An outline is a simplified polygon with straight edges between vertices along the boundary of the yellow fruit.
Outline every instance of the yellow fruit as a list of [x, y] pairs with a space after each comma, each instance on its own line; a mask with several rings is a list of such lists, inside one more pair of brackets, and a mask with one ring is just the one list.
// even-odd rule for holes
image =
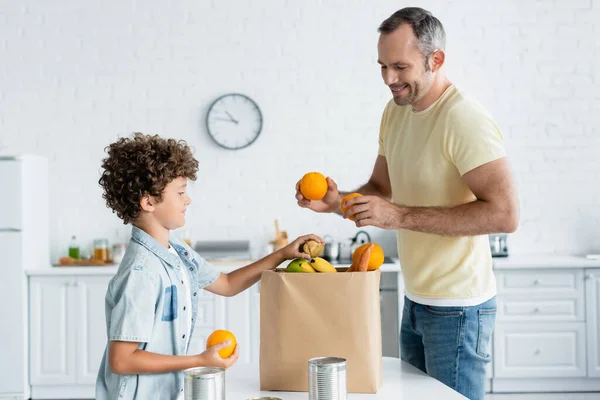
[[206, 347], [207, 349], [218, 344], [228, 341], [232, 341], [230, 345], [218, 351], [220, 357], [224, 359], [229, 358], [233, 353], [235, 349], [237, 341], [235, 337], [232, 332], [225, 330], [217, 330], [211, 333], [207, 339]]
[[318, 257], [316, 257], [311, 263], [312, 266], [316, 271], [329, 273], [330, 272], [337, 272], [337, 271], [329, 262], [322, 258]]
[[310, 240], [303, 244], [303, 252], [307, 254], [312, 258], [318, 257], [322, 255], [324, 250], [324, 245], [314, 240]]
[[371, 271], [378, 269], [383, 264], [384, 260], [384, 253], [381, 247], [377, 244], [367, 243], [362, 245], [353, 252], [352, 258], [353, 264], [359, 264], [361, 254], [372, 244], [371, 253], [369, 260], [368, 266], [368, 270]]
[[[362, 194], [358, 193], [353, 193], [346, 195], [342, 200], [340, 206], [343, 215], [348, 209], [349, 208], [347, 208], [343, 206], [346, 201], [356, 197], [362, 196]], [[347, 219], [354, 220], [354, 217], [352, 216]]]
[[328, 187], [327, 181], [324, 175], [318, 172], [309, 172], [303, 176], [300, 182], [300, 191], [305, 198], [309, 200], [320, 200], [326, 195]]

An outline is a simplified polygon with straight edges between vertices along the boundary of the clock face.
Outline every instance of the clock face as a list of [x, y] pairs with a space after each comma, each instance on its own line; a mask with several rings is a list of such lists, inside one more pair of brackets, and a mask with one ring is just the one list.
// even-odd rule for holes
[[208, 110], [206, 121], [208, 133], [217, 144], [226, 149], [241, 149], [247, 147], [255, 141], [261, 132], [262, 126], [262, 115], [260, 110], [255, 102], [247, 96], [240, 94], [234, 93], [222, 96], [215, 100]]

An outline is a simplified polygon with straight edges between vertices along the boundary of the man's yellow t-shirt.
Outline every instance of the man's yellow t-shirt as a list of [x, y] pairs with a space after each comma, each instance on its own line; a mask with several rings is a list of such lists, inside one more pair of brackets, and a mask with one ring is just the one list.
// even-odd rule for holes
[[[409, 106], [397, 106], [392, 99], [387, 105], [382, 117], [379, 141], [379, 154], [386, 157], [392, 190], [392, 200], [395, 204], [417, 207], [454, 206], [473, 201], [477, 199], [462, 179], [462, 175], [477, 167], [505, 156], [502, 133], [493, 119], [485, 109], [455, 86], [450, 86], [437, 101], [424, 111], [416, 112]], [[492, 268], [492, 261], [487, 235], [462, 237], [437, 235], [400, 229], [397, 234], [399, 256], [408, 298], [421, 304], [466, 306], [479, 304], [496, 295], [496, 284]]]

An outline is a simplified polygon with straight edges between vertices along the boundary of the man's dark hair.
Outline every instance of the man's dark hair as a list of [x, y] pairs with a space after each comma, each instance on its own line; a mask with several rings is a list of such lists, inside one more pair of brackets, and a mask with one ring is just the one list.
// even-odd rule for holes
[[428, 11], [424, 9], [416, 7], [407, 7], [396, 12], [384, 21], [382, 23], [377, 31], [382, 34], [389, 34], [393, 32], [402, 25], [406, 24], [410, 25], [419, 44], [419, 49], [427, 61], [429, 57], [435, 50], [445, 50], [445, 40], [446, 42], [445, 32], [442, 23]]

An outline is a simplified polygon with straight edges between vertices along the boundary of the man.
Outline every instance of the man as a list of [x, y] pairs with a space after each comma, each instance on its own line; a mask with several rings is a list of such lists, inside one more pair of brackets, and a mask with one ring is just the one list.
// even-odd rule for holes
[[[487, 233], [515, 232], [519, 216], [516, 193], [500, 130], [490, 115], [476, 102], [449, 81], [443, 69], [445, 58], [445, 33], [441, 22], [428, 11], [418, 8], [403, 8], [386, 19], [379, 28], [378, 57], [384, 82], [391, 90], [393, 97], [384, 110], [379, 137], [379, 152], [370, 180], [356, 191], [364, 195], [344, 202], [349, 209], [343, 214], [344, 218], [353, 216], [357, 227], [371, 226], [397, 230], [398, 251], [406, 288], [400, 340], [401, 358], [422, 370], [471, 399], [484, 399], [485, 366], [490, 360], [490, 337], [495, 325], [496, 303], [496, 287]], [[317, 212], [340, 212], [341, 199], [348, 193], [339, 193], [335, 182], [328, 178], [328, 192], [321, 201], [308, 201], [297, 191], [296, 196], [299, 205]]]

